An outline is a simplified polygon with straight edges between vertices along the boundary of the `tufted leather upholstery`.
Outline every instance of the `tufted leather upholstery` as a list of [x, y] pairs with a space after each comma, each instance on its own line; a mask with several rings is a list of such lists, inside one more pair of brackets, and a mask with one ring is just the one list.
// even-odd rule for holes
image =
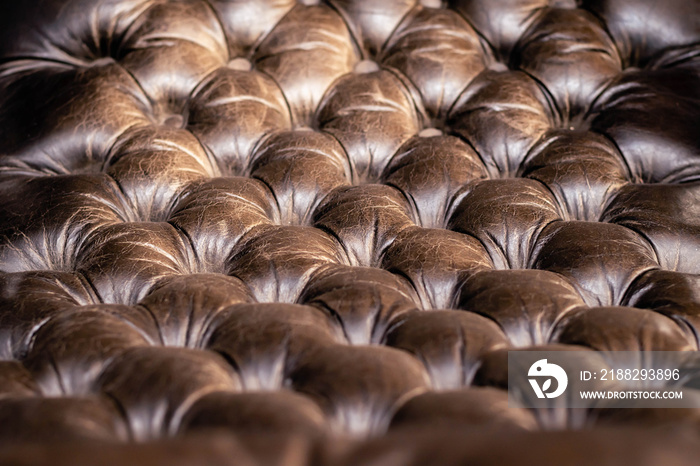
[[700, 410], [530, 410], [506, 407], [505, 355], [509, 349], [697, 351], [700, 320], [700, 2], [696, 0], [194, 0], [35, 0], [0, 3], [0, 443], [3, 464], [309, 464], [348, 465], [371, 464], [697, 464]]

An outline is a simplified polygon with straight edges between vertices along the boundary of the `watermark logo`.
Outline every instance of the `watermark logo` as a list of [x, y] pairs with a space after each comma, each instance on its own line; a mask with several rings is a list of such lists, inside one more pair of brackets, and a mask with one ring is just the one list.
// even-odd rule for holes
[[[531, 366], [528, 372], [528, 377], [536, 377], [528, 379], [535, 393], [538, 398], [557, 398], [564, 392], [568, 384], [568, 378], [566, 372], [559, 365], [547, 362], [547, 359], [540, 359]], [[552, 379], [555, 379], [557, 383], [555, 391], [549, 392], [552, 384]], [[540, 386], [538, 379], [542, 379], [544, 383]]]
[[587, 350], [578, 351], [544, 350], [529, 351], [520, 349], [508, 351], [508, 390], [509, 406], [519, 408], [548, 409], [577, 408], [589, 409], [596, 408], [614, 409], [623, 408], [700, 408], [700, 352], [644, 351], [613, 351], [599, 352]]

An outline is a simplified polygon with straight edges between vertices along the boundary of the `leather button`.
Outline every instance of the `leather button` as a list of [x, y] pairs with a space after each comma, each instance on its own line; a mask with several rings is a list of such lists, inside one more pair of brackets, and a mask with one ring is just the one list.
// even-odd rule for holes
[[238, 57], [228, 62], [227, 66], [233, 70], [242, 71], [250, 71], [252, 68], [252, 63], [247, 59], [242, 57]]

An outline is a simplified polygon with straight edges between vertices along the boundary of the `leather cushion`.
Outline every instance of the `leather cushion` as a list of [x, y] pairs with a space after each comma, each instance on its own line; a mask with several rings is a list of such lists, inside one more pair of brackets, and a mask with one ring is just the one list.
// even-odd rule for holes
[[[700, 326], [699, 260], [700, 219], [700, 2], [693, 0], [302, 0], [41, 0], [0, 4], [0, 446], [0, 460], [14, 464], [85, 464], [109, 460], [121, 464], [427, 464], [539, 464], [696, 464], [697, 446], [687, 441], [700, 427], [697, 409], [604, 411], [508, 408], [505, 378], [508, 349], [697, 351]], [[676, 433], [661, 435], [659, 429], [673, 425]]]

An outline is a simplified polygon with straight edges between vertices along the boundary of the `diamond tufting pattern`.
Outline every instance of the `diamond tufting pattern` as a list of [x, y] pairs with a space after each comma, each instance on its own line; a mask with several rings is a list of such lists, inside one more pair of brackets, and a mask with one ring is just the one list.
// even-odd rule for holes
[[508, 406], [504, 379], [507, 350], [698, 351], [700, 317], [700, 0], [36, 0], [0, 3], [0, 462], [7, 464], [259, 465], [578, 464], [697, 464], [700, 410], [531, 410]]

